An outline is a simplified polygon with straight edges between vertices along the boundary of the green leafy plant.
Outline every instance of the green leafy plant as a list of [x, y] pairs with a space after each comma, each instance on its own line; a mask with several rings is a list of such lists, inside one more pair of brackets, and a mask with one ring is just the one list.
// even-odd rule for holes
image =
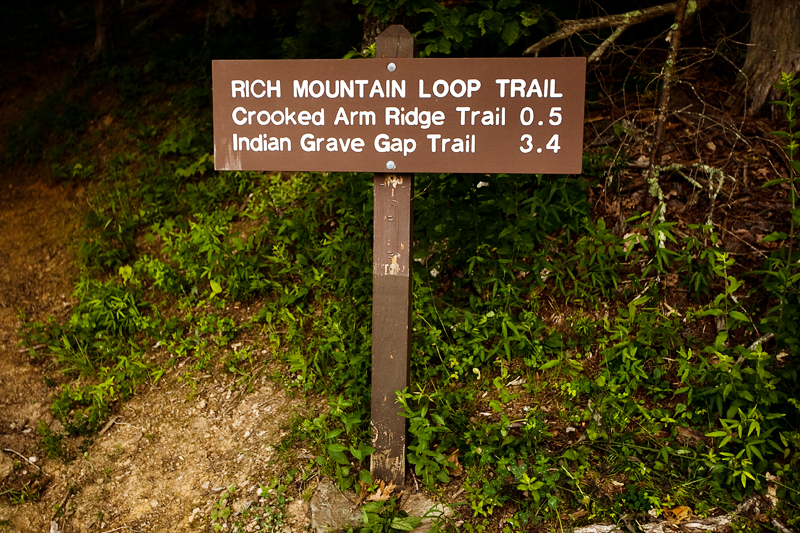
[[219, 501], [215, 503], [214, 507], [210, 514], [210, 518], [212, 522], [214, 531], [219, 531], [223, 529], [223, 525], [231, 515], [232, 510], [230, 505], [230, 501], [233, 497], [237, 487], [233, 486], [233, 485], [221, 493]]

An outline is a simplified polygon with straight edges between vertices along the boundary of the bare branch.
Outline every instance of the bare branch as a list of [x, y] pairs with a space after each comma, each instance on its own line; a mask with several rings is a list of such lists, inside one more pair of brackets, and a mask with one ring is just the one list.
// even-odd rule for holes
[[600, 58], [608, 47], [615, 42], [618, 37], [626, 30], [630, 27], [630, 24], [623, 24], [615, 29], [615, 30], [588, 58], [589, 63], [599, 60]]
[[[672, 2], [666, 4], [620, 14], [603, 16], [585, 19], [563, 21], [555, 32], [527, 48], [521, 55], [536, 55], [549, 46], [559, 41], [581, 32], [602, 28], [615, 28], [614, 33], [606, 39], [590, 57], [590, 61], [597, 60], [614, 41], [626, 30], [632, 26], [676, 11], [678, 2]], [[686, 11], [687, 18], [711, 2], [713, 0], [689, 0]]]
[[657, 118], [656, 130], [651, 150], [650, 160], [653, 165], [660, 165], [661, 146], [666, 126], [667, 116], [669, 112], [670, 93], [675, 71], [675, 67], [680, 46], [681, 37], [687, 8], [688, 0], [679, 0], [677, 9], [675, 15], [675, 20], [670, 37], [670, 46], [667, 60], [664, 65], [663, 71], [662, 86], [659, 97], [659, 114]]
[[567, 38], [577, 33], [598, 28], [614, 28], [622, 26], [627, 27], [661, 16], [674, 13], [676, 9], [676, 2], [669, 3], [640, 10], [636, 10], [621, 14], [602, 16], [588, 19], [572, 20], [567, 20], [562, 23], [557, 31], [524, 50], [523, 55], [536, 55], [544, 49], [554, 43]]

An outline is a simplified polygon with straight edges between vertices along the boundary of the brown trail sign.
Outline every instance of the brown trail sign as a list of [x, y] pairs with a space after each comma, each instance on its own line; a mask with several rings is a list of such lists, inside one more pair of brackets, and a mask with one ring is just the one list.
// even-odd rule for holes
[[450, 59], [378, 58], [371, 60], [213, 61], [215, 163], [218, 169], [386, 172], [539, 173], [579, 173], [581, 169], [585, 58], [484, 58]]
[[516, 58], [414, 59], [414, 39], [403, 26], [391, 26], [377, 38], [375, 60], [303, 60], [213, 61], [212, 66], [215, 166], [216, 170], [337, 171], [374, 172], [373, 313], [372, 408], [373, 455], [371, 461], [373, 477], [404, 486], [406, 420], [399, 415], [395, 392], [408, 386], [410, 342], [413, 217], [413, 173], [581, 173], [586, 58]]

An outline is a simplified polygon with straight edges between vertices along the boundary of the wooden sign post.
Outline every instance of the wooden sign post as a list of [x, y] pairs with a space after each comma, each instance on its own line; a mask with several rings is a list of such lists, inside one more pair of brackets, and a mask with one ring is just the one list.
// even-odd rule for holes
[[408, 386], [411, 337], [413, 206], [413, 173], [581, 173], [586, 59], [582, 58], [414, 58], [414, 39], [403, 26], [391, 26], [377, 37], [375, 60], [215, 60], [212, 64], [214, 123], [214, 161], [216, 170], [374, 172], [373, 317], [371, 424], [374, 452], [371, 463], [372, 478], [403, 487], [405, 478], [406, 419], [398, 415], [396, 392]]
[[[374, 452], [371, 458], [371, 473], [374, 479], [383, 480], [403, 489], [405, 478], [406, 418], [397, 414], [400, 409], [396, 399], [396, 391], [404, 389], [408, 385], [411, 338], [413, 206], [413, 174], [386, 173], [374, 175], [374, 205], [372, 355], [371, 424]], [[402, 25], [393, 25], [380, 34], [376, 41], [376, 58], [412, 58], [414, 54], [414, 38]], [[391, 171], [395, 165], [389, 160], [387, 167]]]

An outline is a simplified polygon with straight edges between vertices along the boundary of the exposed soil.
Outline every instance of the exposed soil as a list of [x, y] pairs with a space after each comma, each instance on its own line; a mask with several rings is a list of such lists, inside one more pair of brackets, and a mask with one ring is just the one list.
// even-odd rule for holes
[[[234, 383], [234, 376], [201, 375], [191, 382], [181, 379], [183, 369], [176, 367], [155, 385], [146, 385], [135, 398], [123, 405], [108, 429], [68, 463], [44, 458], [36, 429], [41, 420], [54, 430], [60, 429], [49, 410], [51, 390], [43, 379], [54, 371], [42, 363], [37, 363], [18, 343], [19, 311], [38, 321], [50, 316], [63, 318], [70, 306], [71, 284], [75, 271], [70, 258], [70, 237], [76, 234], [82, 191], [47, 179], [39, 169], [18, 168], [2, 173], [0, 200], [0, 429], [0, 450], [21, 464], [18, 477], [6, 488], [43, 487], [40, 501], [15, 505], [0, 500], [0, 524], [22, 532], [51, 531], [51, 520], [56, 519], [60, 532], [106, 531], [125, 526], [128, 530], [161, 532], [206, 528], [209, 514], [224, 488], [237, 486], [236, 507], [260, 499], [255, 491], [275, 473], [270, 470], [274, 444], [282, 438], [282, 428], [294, 412], [308, 413], [308, 400], [292, 394], [265, 378], [246, 387]], [[299, 520], [290, 523], [293, 531], [301, 531], [308, 522], [303, 502], [292, 507]], [[54, 513], [56, 504], [66, 513]]]
[[[276, 473], [270, 469], [274, 446], [282, 436], [282, 429], [294, 412], [309, 413], [309, 400], [265, 379], [243, 386], [234, 382], [235, 376], [200, 375], [191, 381], [181, 380], [183, 370], [177, 366], [155, 385], [147, 385], [111, 419], [114, 423], [71, 461], [45, 459], [36, 428], [41, 421], [56, 432], [61, 426], [49, 412], [51, 389], [44, 377], [59, 378], [45, 363], [38, 362], [19, 346], [20, 311], [33, 320], [65, 317], [71, 305], [72, 282], [77, 272], [71, 260], [71, 240], [78, 232], [84, 191], [70, 184], [57, 184], [41, 168], [20, 166], [0, 172], [0, 406], [0, 450], [21, 465], [5, 488], [19, 490], [26, 486], [41, 492], [39, 501], [15, 505], [0, 499], [0, 525], [13, 531], [30, 532], [50, 531], [54, 518], [61, 532], [106, 531], [121, 527], [131, 531], [175, 531], [208, 528], [208, 516], [223, 490], [235, 484], [238, 493], [233, 509], [259, 500], [256, 490]], [[306, 503], [301, 501], [290, 508], [298, 518], [288, 522], [292, 531], [302, 531], [308, 524]], [[78, 439], [68, 444], [74, 449], [82, 446]], [[3, 97], [3, 108], [11, 102]]]

